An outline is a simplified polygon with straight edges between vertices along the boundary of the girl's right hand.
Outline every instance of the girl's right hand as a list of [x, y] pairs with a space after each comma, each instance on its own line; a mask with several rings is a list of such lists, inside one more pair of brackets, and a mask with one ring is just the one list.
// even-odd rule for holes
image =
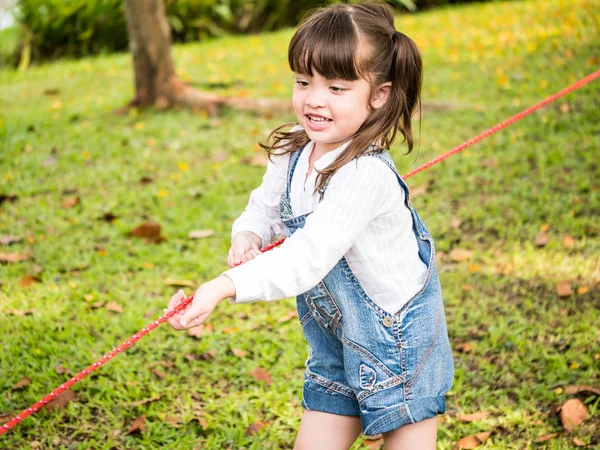
[[232, 241], [232, 245], [229, 251], [227, 263], [230, 268], [235, 267], [252, 259], [261, 254], [262, 239], [254, 233], [247, 231], [241, 231], [235, 235]]

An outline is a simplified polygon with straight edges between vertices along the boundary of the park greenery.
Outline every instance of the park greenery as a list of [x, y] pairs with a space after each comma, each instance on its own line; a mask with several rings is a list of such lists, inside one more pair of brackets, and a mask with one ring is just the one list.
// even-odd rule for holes
[[[274, 126], [294, 118], [227, 110], [216, 116], [184, 108], [163, 112], [130, 110], [125, 116], [113, 113], [133, 95], [131, 56], [119, 54], [0, 71], [0, 425], [19, 413], [161, 315], [170, 297], [181, 286], [190, 295], [198, 285], [224, 272], [232, 222], [242, 212], [251, 190], [260, 183], [266, 161], [258, 144]], [[434, 237], [457, 373], [439, 429], [439, 449], [597, 448], [600, 443], [600, 335], [598, 324], [600, 301], [600, 99], [596, 80], [438, 165], [408, 179], [415, 206]], [[0, 438], [0, 449], [291, 448], [301, 415], [300, 404], [306, 345], [294, 314], [293, 298], [276, 302], [235, 306], [223, 301], [206, 325], [187, 334], [162, 326], [72, 388], [69, 396], [25, 420]], [[397, 28], [415, 39], [424, 56], [423, 117], [414, 123], [419, 144], [409, 155], [398, 141], [390, 150], [402, 174], [599, 69], [599, 4], [594, 0], [534, 0], [464, 5], [397, 17]], [[226, 96], [289, 98], [292, 82], [285, 54], [292, 28], [253, 36], [230, 36], [198, 43], [174, 45], [173, 56], [178, 74], [186, 83]], [[381, 441], [360, 439], [353, 448], [381, 448]], [[142, 240], [139, 226], [148, 223], [146, 236]]]

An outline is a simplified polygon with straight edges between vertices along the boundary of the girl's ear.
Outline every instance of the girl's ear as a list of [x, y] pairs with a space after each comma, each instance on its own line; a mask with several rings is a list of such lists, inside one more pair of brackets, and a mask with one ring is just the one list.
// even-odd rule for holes
[[385, 82], [377, 87], [373, 94], [372, 98], [371, 103], [372, 108], [377, 109], [381, 107], [385, 104], [389, 97], [391, 91], [392, 83], [390, 82]]

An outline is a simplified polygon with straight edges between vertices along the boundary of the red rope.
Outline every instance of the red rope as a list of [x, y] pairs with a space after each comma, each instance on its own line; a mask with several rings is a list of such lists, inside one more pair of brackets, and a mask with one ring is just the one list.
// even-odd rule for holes
[[[108, 353], [65, 383], [60, 386], [45, 397], [22, 412], [0, 427], [0, 435], [5, 433], [28, 416], [35, 412], [69, 388], [110, 360], [115, 356], [131, 346], [137, 341], [171, 317], [186, 308], [193, 301], [193, 295], [180, 302], [175, 308], [140, 330], [129, 339]], [[565, 89], [537, 104], [517, 114], [464, 143], [445, 153], [423, 165], [403, 176], [403, 178], [408, 178], [436, 164], [471, 145], [519, 120], [560, 97], [587, 84], [600, 76], [600, 71], [596, 71]], [[260, 250], [264, 253], [284, 243], [285, 237]]]

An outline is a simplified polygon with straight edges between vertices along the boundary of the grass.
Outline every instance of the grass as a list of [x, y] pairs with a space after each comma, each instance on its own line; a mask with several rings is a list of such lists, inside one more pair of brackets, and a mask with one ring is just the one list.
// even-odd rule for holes
[[[0, 195], [17, 197], [0, 205], [0, 236], [19, 236], [24, 240], [0, 248], [0, 253], [26, 253], [32, 256], [23, 262], [0, 265], [0, 416], [20, 412], [69, 378], [58, 367], [77, 373], [159, 315], [176, 288], [165, 284], [166, 279], [184, 279], [199, 285], [224, 271], [231, 223], [242, 212], [250, 191], [260, 182], [264, 169], [245, 164], [272, 127], [293, 117], [268, 118], [228, 111], [217, 120], [187, 111], [133, 112], [124, 118], [110, 114], [134, 95], [130, 56], [123, 54], [33, 67], [25, 72], [0, 70]], [[413, 201], [436, 241], [449, 328], [456, 359], [456, 377], [440, 427], [438, 448], [450, 450], [461, 437], [485, 431], [493, 432], [480, 449], [573, 448], [575, 437], [592, 447], [600, 442], [599, 397], [578, 393], [588, 408], [588, 419], [572, 433], [564, 433], [556, 408], [572, 397], [563, 390], [573, 384], [599, 385], [600, 229], [600, 100], [597, 80], [437, 166], [408, 180], [410, 187], [427, 189]], [[38, 412], [0, 438], [0, 447], [13, 449], [210, 448], [291, 448], [299, 421], [305, 344], [296, 321], [278, 322], [295, 307], [292, 298], [271, 304], [221, 305], [209, 321], [215, 329], [199, 340], [162, 326], [74, 388], [76, 399], [63, 409]], [[463, 6], [397, 18], [397, 26], [418, 42], [425, 60], [424, 102], [451, 102], [455, 109], [426, 113], [420, 125], [420, 147], [407, 157], [399, 143], [391, 150], [402, 174], [598, 69], [599, 7], [593, 0], [541, 0]], [[251, 37], [234, 37], [173, 48], [177, 71], [186, 80], [227, 95], [287, 98], [292, 82], [286, 61], [286, 47], [293, 30]], [[160, 222], [165, 242], [151, 245], [126, 235], [131, 228], [149, 220]], [[145, 414], [147, 430], [139, 434], [127, 434], [133, 420]], [[260, 365], [274, 378], [270, 386], [248, 374]], [[471, 423], [458, 421], [459, 414], [489, 411], [487, 418]], [[450, 257], [452, 249], [473, 250], [472, 258], [458, 263]], [[199, 229], [214, 229], [212, 237], [190, 241], [188, 232]], [[562, 280], [569, 282], [573, 294], [558, 298], [555, 285]], [[63, 199], [79, 196], [82, 202], [71, 209], [60, 206]], [[123, 308], [120, 314], [94, 304], [113, 301]], [[42, 281], [23, 288], [20, 280], [34, 273]], [[266, 424], [257, 434], [246, 434], [246, 427], [258, 421]], [[548, 245], [537, 248], [535, 238], [546, 229]], [[20, 389], [11, 389], [25, 375], [32, 383]], [[559, 432], [555, 438], [536, 444], [536, 437]], [[187, 360], [214, 350], [214, 359]], [[9, 310], [31, 310], [34, 314], [19, 316]], [[106, 212], [118, 217], [113, 221], [102, 220]], [[151, 183], [140, 185], [141, 177], [153, 178]], [[246, 351], [241, 358], [231, 349]]]

